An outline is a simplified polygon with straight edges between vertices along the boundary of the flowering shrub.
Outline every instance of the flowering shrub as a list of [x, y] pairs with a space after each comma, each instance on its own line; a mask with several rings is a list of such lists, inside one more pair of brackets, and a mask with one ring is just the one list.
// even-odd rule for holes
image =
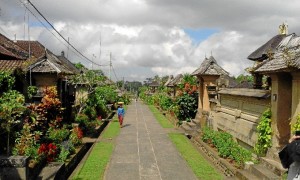
[[178, 106], [178, 115], [177, 113], [178, 118], [180, 121], [185, 120], [187, 120], [195, 117], [197, 111], [198, 101], [197, 87], [194, 85], [190, 85], [189, 83], [185, 83], [184, 88], [181, 90], [179, 92], [176, 98], [176, 103]]
[[82, 144], [83, 132], [79, 127], [74, 127], [70, 135], [69, 139], [70, 139], [74, 146], [78, 146], [78, 145]]
[[43, 143], [45, 144], [41, 144], [38, 150], [38, 154], [42, 156], [45, 156], [47, 160], [47, 162], [51, 162], [56, 158], [57, 154], [57, 147], [56, 145], [52, 143], [47, 144]]

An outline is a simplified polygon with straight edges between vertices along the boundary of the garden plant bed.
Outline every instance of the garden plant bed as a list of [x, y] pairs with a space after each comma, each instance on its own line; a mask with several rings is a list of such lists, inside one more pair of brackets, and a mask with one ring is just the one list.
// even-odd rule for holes
[[207, 158], [211, 160], [211, 161], [217, 168], [221, 170], [222, 174], [223, 172], [225, 176], [230, 177], [234, 177], [236, 173], [237, 169], [237, 168], [226, 159], [221, 158], [218, 154], [218, 153], [215, 149], [211, 147], [207, 144], [202, 141], [199, 137], [193, 137], [190, 139], [192, 143], [193, 143], [200, 149]]
[[[24, 156], [16, 156], [2, 157], [0, 169], [1, 174], [0, 179], [38, 179], [36, 178], [45, 179], [51, 178], [56, 179], [67, 179], [71, 174], [78, 164], [88, 151], [93, 144], [94, 143], [84, 143], [83, 145], [76, 149], [76, 153], [71, 156], [65, 163], [59, 162], [52, 162], [47, 165], [45, 160], [41, 162], [36, 164], [32, 167], [29, 167], [29, 159]], [[97, 129], [95, 135], [100, 135], [110, 121], [104, 121]], [[113, 112], [111, 116], [115, 115]]]
[[[59, 168], [52, 170], [52, 174], [55, 174], [54, 177], [60, 179], [67, 179], [72, 173], [77, 166], [92, 146], [94, 144], [89, 142], [82, 145], [76, 152], [76, 154], [72, 155], [70, 159], [66, 162]], [[101, 134], [109, 122], [110, 121], [104, 121], [97, 129], [95, 135], [94, 133], [93, 137], [97, 135], [98, 137]], [[55, 163], [49, 164], [44, 168], [39, 176], [39, 177], [43, 178], [44, 177], [43, 172], [44, 170], [48, 175], [49, 171], [49, 170], [53, 169], [53, 165], [57, 164], [57, 162], [53, 162]], [[113, 113], [109, 116], [111, 117], [115, 114]]]

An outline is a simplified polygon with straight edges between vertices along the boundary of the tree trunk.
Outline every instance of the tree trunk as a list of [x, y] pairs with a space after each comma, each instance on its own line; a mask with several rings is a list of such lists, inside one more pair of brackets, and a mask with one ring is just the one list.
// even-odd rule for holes
[[10, 143], [9, 145], [10, 141], [10, 132], [8, 131], [7, 144], [7, 156], [9, 156], [10, 148]]

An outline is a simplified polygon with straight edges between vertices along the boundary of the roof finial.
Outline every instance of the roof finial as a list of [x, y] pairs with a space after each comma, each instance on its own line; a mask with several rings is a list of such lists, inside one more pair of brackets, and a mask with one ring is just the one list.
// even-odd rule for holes
[[283, 25], [279, 25], [279, 34], [286, 35], [288, 34], [288, 24], [286, 23], [281, 24]]
[[206, 51], [205, 54], [205, 60], [207, 58], [206, 55]]
[[211, 51], [211, 57], [212, 55], [212, 49]]

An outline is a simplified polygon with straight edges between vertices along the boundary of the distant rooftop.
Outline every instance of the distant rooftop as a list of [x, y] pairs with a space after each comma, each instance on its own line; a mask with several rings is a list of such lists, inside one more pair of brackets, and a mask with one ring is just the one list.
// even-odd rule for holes
[[194, 71], [191, 75], [195, 75], [193, 76], [200, 75], [228, 75], [229, 73], [223, 69], [223, 68], [218, 65], [216, 60], [215, 60], [213, 56], [211, 56], [208, 58], [205, 57], [204, 61], [202, 63], [199, 68]]

